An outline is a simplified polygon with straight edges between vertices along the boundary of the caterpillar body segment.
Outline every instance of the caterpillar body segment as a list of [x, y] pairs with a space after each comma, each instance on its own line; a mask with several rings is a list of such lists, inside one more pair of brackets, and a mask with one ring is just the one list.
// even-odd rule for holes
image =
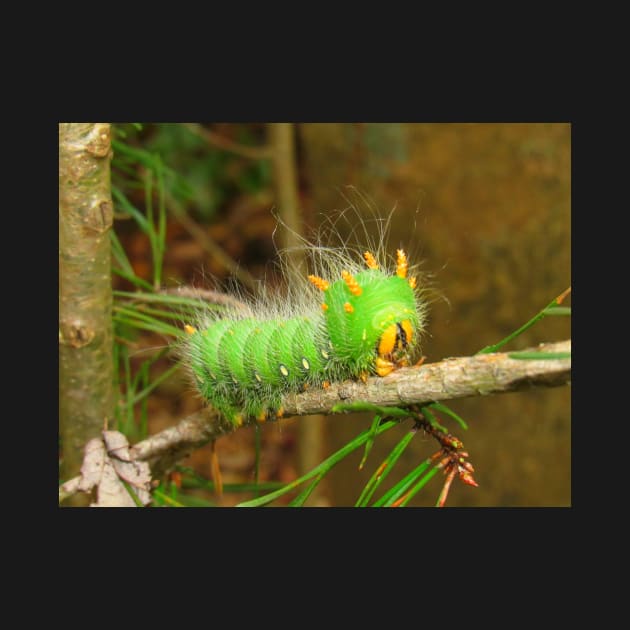
[[367, 375], [385, 376], [400, 366], [409, 365], [411, 356], [415, 353], [424, 323], [424, 304], [415, 285], [407, 276], [408, 260], [402, 250], [398, 250], [394, 270], [389, 270], [369, 252], [363, 253], [360, 263], [339, 253], [325, 274], [308, 276], [292, 295], [301, 297], [292, 315], [290, 304], [280, 301], [264, 308], [252, 309], [250, 314], [210, 319], [187, 326], [183, 352], [201, 396], [236, 425], [246, 418], [278, 417], [282, 395], [287, 392], [299, 392], [311, 387], [325, 387], [329, 383], [350, 378], [365, 379]]

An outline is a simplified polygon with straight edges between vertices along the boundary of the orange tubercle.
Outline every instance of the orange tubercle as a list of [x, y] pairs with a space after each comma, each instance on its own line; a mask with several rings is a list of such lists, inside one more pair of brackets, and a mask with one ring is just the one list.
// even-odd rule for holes
[[329, 307], [328, 306], [326, 303], [322, 303], [321, 305], [321, 309], [324, 311], [328, 310]]
[[417, 280], [415, 276], [413, 276], [409, 278], [408, 282], [409, 286], [413, 289], [415, 289], [417, 285]]
[[347, 302], [345, 303], [344, 304], [344, 310], [348, 313], [353, 313], [354, 311], [354, 309], [352, 305], [348, 302]]
[[351, 293], [356, 296], [360, 296], [362, 292], [362, 289], [359, 285], [355, 278], [347, 271], [342, 271], [341, 275], [343, 279], [347, 285]]
[[308, 275], [307, 277], [310, 282], [316, 287], [322, 291], [326, 291], [329, 287], [329, 283], [321, 277], [313, 275]]
[[363, 253], [367, 267], [371, 269], [378, 269], [378, 265], [375, 258], [372, 254], [371, 252], [367, 251]]
[[195, 328], [187, 324], [184, 327], [185, 332], [189, 335], [192, 335], [196, 333], [197, 332]]
[[397, 266], [396, 275], [401, 278], [405, 278], [407, 275], [408, 265], [407, 258], [405, 252], [401, 249], [397, 249]]

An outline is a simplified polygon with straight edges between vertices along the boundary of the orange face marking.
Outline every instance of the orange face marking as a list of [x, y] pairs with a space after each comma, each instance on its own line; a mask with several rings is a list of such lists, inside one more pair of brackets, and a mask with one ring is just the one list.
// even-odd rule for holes
[[356, 296], [360, 296], [362, 292], [362, 288], [361, 288], [356, 280], [350, 273], [346, 271], [342, 271], [341, 274], [343, 279], [346, 283], [351, 293]]
[[397, 249], [397, 266], [396, 275], [401, 278], [405, 278], [407, 275], [408, 266], [406, 254], [402, 249]]
[[396, 344], [398, 330], [396, 324], [392, 324], [386, 328], [381, 336], [378, 347], [378, 353], [380, 357], [391, 355]]
[[375, 258], [372, 254], [371, 252], [367, 251], [363, 253], [366, 263], [367, 267], [371, 269], [378, 269], [378, 265]]
[[310, 282], [315, 286], [322, 291], [326, 291], [329, 286], [328, 282], [322, 278], [314, 275], [308, 275], [307, 277]]

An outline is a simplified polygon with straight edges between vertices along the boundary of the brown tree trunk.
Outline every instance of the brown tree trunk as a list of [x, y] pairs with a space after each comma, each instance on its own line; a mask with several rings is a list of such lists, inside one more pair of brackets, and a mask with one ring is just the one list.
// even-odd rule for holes
[[59, 417], [63, 454], [62, 478], [68, 479], [79, 472], [83, 456], [82, 448], [90, 439], [99, 435], [105, 424], [112, 421], [113, 415], [112, 295], [110, 269], [110, 232], [113, 214], [110, 181], [111, 140], [109, 123], [59, 123], [59, 411]]
[[[302, 223], [299, 203], [295, 153], [295, 125], [291, 123], [269, 123], [269, 138], [273, 153], [276, 192], [280, 215], [288, 228], [281, 231], [282, 246], [288, 248], [300, 245], [299, 236], [302, 232]], [[314, 467], [321, 461], [324, 439], [324, 420], [322, 416], [314, 416], [310, 421], [299, 424], [298, 452], [300, 473], [305, 473]], [[300, 268], [304, 260], [304, 252], [297, 250], [288, 253], [287, 258], [293, 268]], [[310, 503], [318, 504], [325, 493], [325, 484], [320, 484], [311, 497]]]

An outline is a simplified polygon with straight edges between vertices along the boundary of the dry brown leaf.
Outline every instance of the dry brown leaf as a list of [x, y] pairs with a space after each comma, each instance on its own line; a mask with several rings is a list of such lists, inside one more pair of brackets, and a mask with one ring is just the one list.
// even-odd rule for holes
[[97, 495], [98, 499], [96, 503], [92, 503], [89, 507], [136, 507], [136, 503], [131, 496], [118, 476], [110, 458], [106, 458], [102, 475], [97, 488]]
[[79, 491], [90, 492], [96, 485], [97, 491], [97, 501], [90, 507], [135, 507], [136, 503], [123, 481], [129, 485], [131, 490], [144, 506], [151, 502], [150, 489], [151, 477], [148, 463], [139, 461], [132, 461], [129, 451], [129, 445], [125, 436], [117, 431], [103, 431], [102, 438], [95, 438], [89, 441], [85, 449], [85, 455], [81, 470], [81, 480], [79, 484]]
[[103, 435], [107, 450], [116, 472], [118, 476], [129, 484], [143, 505], [147, 505], [151, 500], [150, 492], [151, 482], [151, 476], [149, 463], [141, 461], [133, 461], [130, 455], [129, 445], [127, 439], [122, 433], [114, 431], [104, 431]]
[[106, 456], [106, 452], [101, 438], [94, 438], [87, 443], [85, 449], [85, 454], [81, 469], [81, 479], [78, 488], [79, 491], [88, 492], [96, 485], [98, 484], [102, 475]]

